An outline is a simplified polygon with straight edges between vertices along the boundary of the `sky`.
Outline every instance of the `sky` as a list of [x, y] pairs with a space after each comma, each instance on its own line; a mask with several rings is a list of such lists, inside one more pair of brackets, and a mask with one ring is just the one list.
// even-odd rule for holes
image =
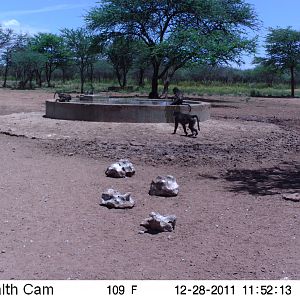
[[[8, 27], [18, 31], [27, 32], [31, 34], [35, 34], [39, 32], [47, 32], [58, 33], [61, 28], [76, 28], [84, 25], [83, 17], [88, 12], [90, 8], [97, 5], [98, 0], [0, 0], [0, 24], [4, 27]], [[284, 28], [290, 26], [294, 29], [300, 30], [300, 0], [246, 0], [244, 1], [252, 5], [257, 13], [259, 18], [262, 22], [260, 29], [256, 34], [259, 36], [259, 44], [263, 45], [264, 38], [267, 32], [267, 28], [272, 27], [280, 27]], [[246, 68], [251, 67], [251, 62], [254, 57], [245, 57], [245, 65], [241, 68]], [[261, 45], [258, 50], [258, 55], [263, 55], [263, 48]]]
[[[260, 21], [261, 21], [261, 25], [258, 32], [254, 34], [259, 35], [259, 45], [258, 50], [256, 56], [264, 56], [264, 51], [263, 46], [266, 35], [269, 27], [276, 28], [276, 27], [285, 28], [290, 26], [294, 29], [300, 31], [300, 0], [246, 0], [247, 3], [252, 4], [257, 14]], [[254, 66], [251, 63], [253, 56], [249, 57], [245, 57], [245, 65], [241, 68], [249, 68]]]
[[84, 25], [83, 17], [91, 7], [96, 6], [96, 0], [0, 0], [0, 24], [4, 27], [9, 27], [14, 29], [17, 31], [27, 32], [31, 34], [35, 34], [39, 32], [46, 32], [59, 33], [59, 30], [63, 28], [76, 28]]

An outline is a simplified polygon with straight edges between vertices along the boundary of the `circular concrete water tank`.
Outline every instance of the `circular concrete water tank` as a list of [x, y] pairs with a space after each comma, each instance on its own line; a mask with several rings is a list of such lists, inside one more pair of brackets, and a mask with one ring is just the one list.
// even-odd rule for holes
[[150, 100], [141, 98], [103, 98], [92, 95], [81, 97], [81, 100], [68, 102], [64, 102], [46, 101], [46, 117], [56, 119], [85, 121], [129, 123], [170, 123], [174, 122], [173, 111], [180, 111], [184, 113], [189, 113], [189, 105], [191, 108], [190, 114], [196, 114], [201, 122], [210, 119], [210, 105], [211, 104], [193, 101], [185, 101], [186, 105], [175, 106], [171, 105], [171, 101], [159, 99]]

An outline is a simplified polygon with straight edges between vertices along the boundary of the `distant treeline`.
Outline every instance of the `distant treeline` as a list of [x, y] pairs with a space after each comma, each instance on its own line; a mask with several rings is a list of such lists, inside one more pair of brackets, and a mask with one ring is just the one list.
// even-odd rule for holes
[[289, 27], [284, 29], [270, 29], [265, 41], [266, 57], [255, 59], [256, 68], [249, 70], [241, 70], [229, 67], [232, 63], [240, 64], [244, 54], [255, 54], [256, 38], [251, 38], [249, 32], [258, 30], [259, 21], [253, 7], [245, 2], [239, 0], [223, 1], [203, 0], [187, 1], [137, 1], [103, 0], [90, 10], [85, 17], [86, 27], [75, 29], [62, 29], [59, 34], [41, 33], [31, 36], [0, 27], [0, 74], [2, 81], [1, 86], [22, 89], [31, 89], [35, 87], [54, 87], [54, 82], [79, 81], [79, 92], [93, 91], [96, 83], [115, 81], [124, 90], [129, 84], [142, 87], [146, 84], [148, 88], [149, 98], [166, 97], [170, 84], [185, 82], [197, 82], [208, 85], [216, 83], [233, 84], [262, 84], [268, 87], [281, 83], [289, 83], [292, 97], [294, 96], [300, 65], [300, 32]]
[[[142, 86], [146, 83], [150, 83], [152, 76], [152, 65], [141, 56], [145, 55], [137, 50], [140, 46], [135, 42], [123, 40], [119, 43], [114, 43], [100, 48], [94, 45], [96, 39], [85, 29], [72, 30], [64, 29], [60, 35], [41, 33], [33, 37], [17, 34], [10, 30], [0, 30], [2, 38], [0, 45], [0, 70], [1, 86], [23, 89], [38, 87], [54, 87], [54, 83], [59, 81], [63, 84], [69, 81], [77, 80], [81, 81], [81, 91], [92, 90], [95, 83], [108, 82], [115, 82], [124, 88], [128, 85]], [[230, 67], [195, 64], [180, 69], [173, 75], [172, 84], [178, 84], [183, 81], [197, 82], [208, 85], [216, 83], [233, 84], [240, 83], [263, 84], [269, 87], [279, 84], [289, 84], [290, 77], [288, 72], [277, 71], [268, 65], [260, 64], [253, 69], [243, 70]], [[299, 72], [297, 68], [295, 78], [299, 77]], [[160, 83], [163, 84], [163, 78]]]

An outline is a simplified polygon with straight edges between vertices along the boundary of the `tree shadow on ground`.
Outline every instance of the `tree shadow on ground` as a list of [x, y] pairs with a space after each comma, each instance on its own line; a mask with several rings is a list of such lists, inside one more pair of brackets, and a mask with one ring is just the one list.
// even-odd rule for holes
[[268, 168], [264, 168], [256, 170], [228, 170], [224, 178], [228, 181], [232, 183], [232, 186], [228, 189], [233, 192], [244, 192], [248, 193], [252, 195], [259, 195], [261, 196], [278, 194], [283, 192], [290, 191], [295, 191], [300, 190], [300, 164], [284, 163], [277, 167]]

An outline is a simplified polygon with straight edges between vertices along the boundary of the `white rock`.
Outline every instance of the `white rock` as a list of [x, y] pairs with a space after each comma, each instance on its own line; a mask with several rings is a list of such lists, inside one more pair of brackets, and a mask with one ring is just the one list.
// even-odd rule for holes
[[110, 208], [120, 208], [118, 209], [130, 208], [134, 207], [135, 203], [135, 202], [132, 198], [130, 193], [127, 193], [123, 195], [121, 194], [117, 191], [112, 189], [108, 189], [106, 192], [102, 193], [101, 201], [101, 205]]
[[135, 170], [132, 163], [128, 160], [126, 159], [122, 159], [124, 160], [119, 160], [118, 162], [114, 163], [110, 166], [107, 169], [105, 173], [108, 177], [119, 178], [131, 177], [132, 176], [135, 174]]
[[176, 222], [176, 216], [174, 215], [168, 215], [164, 216], [157, 213], [153, 212], [150, 214], [150, 218], [146, 218], [140, 225], [144, 227], [150, 232], [170, 232], [174, 230]]
[[159, 176], [154, 180], [152, 182], [150, 188], [149, 194], [152, 195], [158, 196], [173, 197], [178, 195], [179, 190], [179, 186], [176, 181], [176, 180], [173, 176], [169, 175], [167, 176]]

